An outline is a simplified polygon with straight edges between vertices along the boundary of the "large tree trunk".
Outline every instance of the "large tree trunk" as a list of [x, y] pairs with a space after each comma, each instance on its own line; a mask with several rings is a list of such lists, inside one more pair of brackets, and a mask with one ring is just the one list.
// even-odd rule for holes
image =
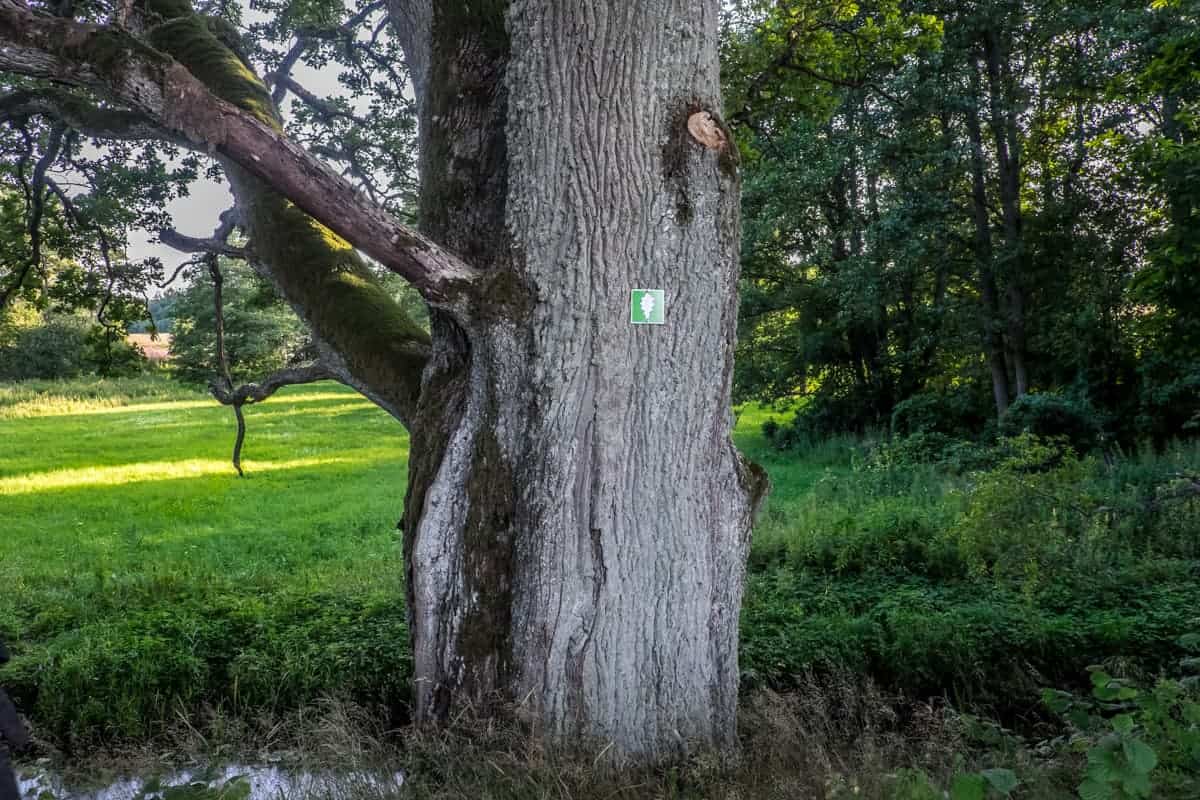
[[[720, 109], [717, 49], [718, 3], [604, 0], [583, 5], [517, 0], [469, 15], [452, 2], [434, 8], [430, 80], [423, 93], [423, 228], [489, 274], [487, 296], [468, 314], [438, 315], [413, 443], [405, 531], [417, 714], [422, 720], [507, 706], [553, 744], [587, 741], [614, 759], [658, 759], [697, 747], [729, 746], [736, 735], [738, 619], [752, 513], [766, 486], [762, 473], [743, 463], [730, 441], [730, 399], [739, 240], [737, 157], [725, 130], [702, 116]], [[630, 325], [630, 289], [665, 288], [668, 306], [664, 326]]]

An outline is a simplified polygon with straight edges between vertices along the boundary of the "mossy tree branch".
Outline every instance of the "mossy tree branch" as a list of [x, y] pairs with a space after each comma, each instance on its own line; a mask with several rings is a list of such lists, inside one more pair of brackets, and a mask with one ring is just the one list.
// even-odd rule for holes
[[82, 87], [114, 99], [166, 131], [165, 137], [184, 136], [220, 159], [237, 200], [239, 222], [254, 243], [253, 266], [270, 279], [311, 330], [319, 351], [332, 373], [411, 427], [429, 348], [428, 334], [412, 322], [355, 250], [356, 244], [411, 281], [430, 303], [456, 309], [459, 296], [473, 288], [475, 272], [462, 261], [397, 222], [284, 135], [281, 120], [265, 85], [207, 17], [194, 13], [186, 0], [145, 0], [136, 4], [139, 38], [124, 30], [38, 16], [13, 0], [0, 0], [0, 69]]
[[[390, 269], [407, 278], [432, 304], [448, 306], [469, 290], [478, 273], [473, 268], [400, 222], [356, 191], [354, 186], [284, 135], [269, 94], [241, 60], [213, 34], [207, 22], [192, 13], [189, 4], [158, 0], [144, 4], [149, 14], [167, 21], [151, 27], [151, 46], [122, 29], [36, 15], [17, 0], [0, 0], [0, 70], [57, 81], [101, 92], [144, 115], [173, 134], [180, 135], [232, 161]], [[183, 53], [170, 50], [172, 39], [182, 47]]]

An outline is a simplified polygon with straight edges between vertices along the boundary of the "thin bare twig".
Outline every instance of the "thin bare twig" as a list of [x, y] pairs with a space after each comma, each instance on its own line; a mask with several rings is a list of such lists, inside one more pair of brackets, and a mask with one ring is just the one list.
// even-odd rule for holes
[[[205, 256], [213, 285], [215, 317], [216, 345], [220, 378], [228, 392], [232, 392], [233, 382], [226, 351], [223, 311], [223, 279], [217, 254], [211, 252]], [[240, 478], [245, 476], [241, 464], [241, 453], [245, 436], [245, 421], [241, 402], [232, 402], [237, 425], [237, 433], [232, 456], [232, 462]]]

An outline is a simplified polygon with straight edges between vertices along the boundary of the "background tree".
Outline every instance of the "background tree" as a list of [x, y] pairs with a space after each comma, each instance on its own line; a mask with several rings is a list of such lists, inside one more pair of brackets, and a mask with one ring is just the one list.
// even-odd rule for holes
[[[228, 261], [221, 265], [223, 276], [223, 305], [226, 356], [232, 376], [237, 382], [245, 382], [281, 369], [303, 355], [307, 343], [303, 327], [299, 320], [250, 269], [236, 262]], [[183, 379], [204, 384], [221, 374], [217, 353], [215, 311], [212, 282], [201, 274], [187, 287], [178, 293], [173, 307], [174, 319], [171, 352], [175, 371]]]
[[1196, 411], [1195, 344], [1187, 329], [1195, 318], [1187, 276], [1200, 273], [1191, 240], [1196, 204], [1187, 192], [1195, 156], [1189, 132], [1197, 89], [1194, 13], [1177, 3], [1140, 4], [1109, 0], [1086, 3], [832, 3], [807, 0], [770, 5], [740, 4], [727, 15], [726, 82], [747, 167], [743, 307], [737, 394], [767, 399], [809, 397], [801, 426], [817, 433], [885, 425], [899, 402], [922, 392], [956, 393], [1002, 417], [1013, 400], [1030, 391], [1065, 393], [1098, 407], [1123, 440], [1183, 434]]

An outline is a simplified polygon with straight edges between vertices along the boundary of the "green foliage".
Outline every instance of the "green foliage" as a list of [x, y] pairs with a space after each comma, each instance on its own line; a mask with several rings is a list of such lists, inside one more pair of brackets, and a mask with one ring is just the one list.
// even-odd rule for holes
[[43, 319], [38, 317], [32, 324], [10, 334], [9, 344], [0, 349], [0, 376], [5, 380], [76, 378], [87, 370], [87, 345], [91, 326], [86, 319], [71, 315], [54, 315]]
[[869, 406], [870, 398], [861, 393], [849, 391], [843, 394], [828, 392], [819, 393], [807, 398], [775, 438], [777, 445], [784, 449], [802, 447], [828, 438], [849, 433], [862, 433], [873, 428], [882, 427], [884, 422]]
[[26, 306], [19, 307], [0, 316], [0, 380], [63, 380], [93, 373], [108, 376], [127, 376], [137, 374], [145, 368], [145, 358], [136, 348], [127, 343], [119, 331], [94, 324], [85, 315], [56, 313], [41, 314]]
[[[743, 621], [742, 663], [749, 683], [786, 684], [802, 670], [848, 668], [909, 692], [935, 692], [986, 706], [1007, 707], [1018, 697], [1029, 699], [1043, 680], [1069, 685], [1088, 664], [1123, 653], [1151, 672], [1172, 663], [1180, 654], [1174, 639], [1189, 627], [1197, 584], [1191, 571], [1200, 552], [1200, 498], [1188, 499], [1177, 474], [1194, 472], [1200, 456], [1190, 445], [1106, 465], [1027, 434], [989, 447], [958, 442], [974, 463], [953, 463], [939, 452], [934, 462], [908, 448], [938, 435], [929, 433], [884, 444], [839, 440], [780, 453], [765, 438], [742, 442], [770, 471], [776, 486], [756, 530]], [[761, 412], [743, 409], [739, 425], [761, 425]]]
[[897, 438], [880, 445], [871, 455], [871, 465], [884, 470], [894, 470], [915, 467], [919, 465], [932, 465], [951, 472], [959, 473], [986, 468], [993, 465], [1001, 457], [1002, 448], [986, 446], [956, 438], [937, 432], [920, 432], [901, 438]]
[[1086, 402], [1055, 395], [1038, 393], [1022, 396], [1011, 405], [1000, 421], [1000, 431], [1006, 435], [1011, 436], [1027, 433], [1046, 438], [1061, 437], [1077, 452], [1083, 454], [1095, 449], [1102, 441], [1103, 427], [1094, 408]]
[[1011, 796], [1021, 782], [1012, 770], [1001, 768], [994, 768], [975, 773], [962, 773], [956, 776], [950, 791], [950, 800], [984, 800]]
[[[1086, 760], [1082, 782], [1076, 787], [1080, 800], [1131, 800], [1158, 796], [1187, 797], [1200, 790], [1200, 692], [1193, 682], [1162, 678], [1149, 690], [1140, 688], [1128, 679], [1116, 678], [1098, 666], [1091, 667], [1091, 697], [1060, 690], [1043, 690], [1043, 702], [1067, 723], [1069, 734], [1058, 743], [1069, 751], [1085, 754]], [[1187, 636], [1180, 638], [1181, 644], [1189, 640]]]
[[98, 375], [104, 377], [132, 377], [142, 372], [148, 367], [145, 355], [138, 346], [127, 341], [120, 330], [97, 325], [89, 330], [85, 343], [86, 360], [93, 371]]
[[[235, 383], [260, 379], [302, 355], [307, 341], [303, 326], [296, 316], [250, 268], [241, 263], [225, 261], [223, 265], [223, 300], [226, 354]], [[173, 307], [174, 318], [171, 348], [173, 363], [179, 377], [189, 382], [206, 383], [220, 375], [216, 346], [216, 324], [212, 285], [206, 274], [198, 274], [192, 284], [179, 292]]]
[[974, 438], [986, 427], [987, 416], [976, 399], [964, 392], [942, 393], [925, 392], [913, 395], [897, 404], [892, 411], [891, 428], [893, 435], [903, 436], [934, 433], [961, 438]]
[[147, 333], [151, 332], [164, 333], [173, 333], [174, 309], [177, 298], [178, 290], [171, 290], [151, 300], [147, 307], [150, 315], [149, 319], [138, 320], [129, 326], [130, 333]]
[[[735, 385], [739, 400], [803, 399], [806, 404], [784, 444], [831, 434], [877, 429], [891, 420], [896, 434], [933, 433], [976, 440], [987, 417], [1029, 390], [1089, 399], [1096, 409], [1081, 416], [1111, 420], [1110, 434], [1125, 447], [1149, 437], [1161, 448], [1173, 437], [1200, 433], [1200, 227], [1193, 223], [1200, 203], [1200, 35], [1193, 4], [1168, 2], [1133, 7], [1126, 3], [1054, 4], [895, 2], [884, 0], [847, 4], [790, 0], [726, 4], [723, 52], [725, 91], [744, 162], [742, 310]], [[1095, 445], [1096, 426], [1083, 418], [1070, 435], [1080, 453]]]
[[953, 778], [948, 791], [942, 791], [924, 770], [917, 768], [905, 768], [896, 773], [889, 788], [889, 797], [893, 800], [973, 800], [988, 800], [1011, 797], [1020, 782], [1011, 770], [1000, 768], [968, 773], [958, 773]]

